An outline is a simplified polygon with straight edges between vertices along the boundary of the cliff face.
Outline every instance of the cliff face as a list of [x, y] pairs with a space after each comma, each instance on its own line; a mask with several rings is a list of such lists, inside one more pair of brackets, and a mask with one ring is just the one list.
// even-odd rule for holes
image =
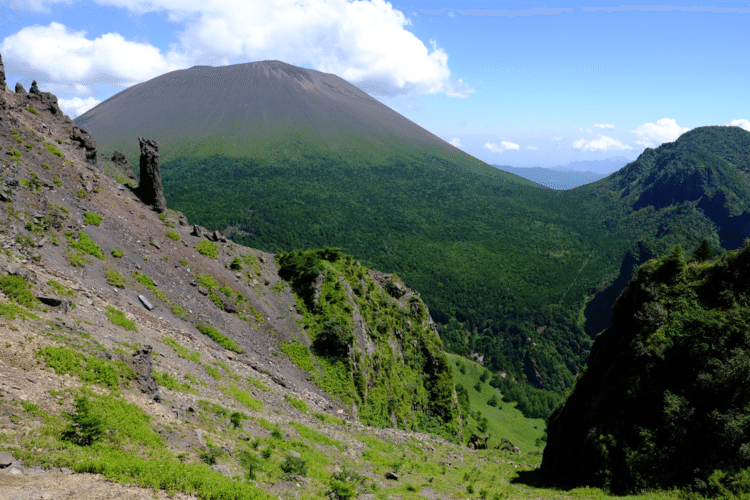
[[[746, 382], [750, 375], [750, 245], [747, 241], [741, 249], [727, 253], [713, 262], [684, 261], [679, 248], [660, 260], [650, 260], [643, 265], [617, 301], [611, 327], [599, 334], [593, 345], [588, 366], [567, 401], [555, 410], [549, 422], [548, 438], [541, 469], [546, 479], [563, 484], [608, 486], [618, 493], [654, 488], [692, 488], [711, 494], [720, 482], [729, 485], [734, 474], [750, 465], [750, 388]], [[722, 470], [726, 477], [716, 476], [715, 470]]]

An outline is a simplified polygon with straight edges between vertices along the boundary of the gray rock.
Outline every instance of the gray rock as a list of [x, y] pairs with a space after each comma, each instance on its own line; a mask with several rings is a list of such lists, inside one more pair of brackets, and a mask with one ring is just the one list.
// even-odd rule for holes
[[6, 77], [1, 55], [0, 56], [0, 90], [5, 90], [6, 84]]
[[140, 160], [140, 184], [138, 188], [138, 192], [145, 203], [152, 206], [155, 211], [163, 214], [166, 210], [166, 200], [164, 196], [159, 164], [159, 160], [158, 143], [154, 140], [146, 139], [139, 137], [141, 153]]
[[78, 147], [86, 149], [85, 150], [86, 161], [91, 164], [96, 165], [97, 161], [97, 154], [96, 143], [92, 136], [87, 131], [76, 126], [71, 133], [70, 136], [71, 141], [78, 143]]
[[34, 80], [31, 85], [29, 92], [29, 93], [36, 94], [40, 94], [40, 91], [37, 85], [37, 82]]
[[135, 179], [135, 175], [133, 172], [132, 168], [126, 158], [121, 152], [115, 151], [112, 157], [111, 156], [111, 161], [125, 173], [130, 179]]
[[367, 493], [369, 494], [363, 494], [357, 497], [357, 500], [375, 500], [375, 495], [371, 493]]
[[161, 250], [161, 244], [160, 240], [157, 239], [152, 237], [150, 241], [151, 245], [152, 245], [158, 249]]
[[297, 458], [301, 458], [301, 454], [298, 452], [294, 450], [291, 450], [288, 452], [290, 456]]
[[37, 299], [44, 304], [49, 306], [51, 307], [55, 307], [59, 306], [63, 303], [63, 299], [62, 299], [55, 297], [42, 296], [38, 296]]
[[138, 295], [139, 300], [142, 302], [142, 303], [149, 311], [153, 309], [155, 307], [142, 295]]
[[198, 441], [201, 446], [205, 446], [205, 441], [202, 434], [202, 429], [195, 429], [195, 433]]
[[205, 296], [207, 296], [209, 292], [208, 291], [205, 287], [201, 286], [197, 286], [199, 287], [197, 288], [199, 293]]
[[223, 474], [224, 475], [228, 477], [231, 477], [231, 473], [229, 467], [225, 465], [221, 464], [217, 464], [217, 465], [212, 466], [212, 471]]
[[217, 229], [213, 234], [211, 239], [214, 241], [219, 241], [222, 239], [222, 235], [221, 234]]
[[18, 94], [26, 94], [26, 92], [23, 86], [22, 86], [20, 82], [17, 82], [15, 86], [15, 93]]
[[237, 435], [238, 439], [245, 441], [249, 441], [250, 439], [246, 434], [242, 433], [241, 433]]
[[385, 478], [389, 480], [398, 480], [399, 478], [399, 476], [393, 472], [388, 472], [385, 474]]
[[[15, 458], [10, 453], [6, 452], [0, 452], [0, 468], [4, 468], [10, 466], [14, 461], [15, 463]], [[4, 79], [4, 74], [3, 77]]]
[[142, 392], [146, 394], [157, 402], [161, 401], [161, 397], [159, 391], [159, 387], [153, 375], [152, 369], [153, 365], [152, 350], [152, 346], [146, 345], [136, 352], [129, 361], [130, 366], [134, 371], [136, 375], [136, 382], [140, 385]]
[[225, 311], [229, 313], [237, 313], [238, 311], [237, 307], [233, 301], [228, 297], [222, 294], [218, 294], [223, 304], [224, 308]]
[[192, 235], [199, 237], [203, 237], [207, 234], [207, 230], [203, 227], [198, 225], [194, 225], [191, 234]]

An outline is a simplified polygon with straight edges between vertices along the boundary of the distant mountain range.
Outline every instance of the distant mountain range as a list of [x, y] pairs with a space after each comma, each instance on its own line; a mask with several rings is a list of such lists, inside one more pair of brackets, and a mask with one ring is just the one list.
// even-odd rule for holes
[[565, 190], [595, 182], [622, 168], [630, 161], [625, 157], [612, 157], [602, 160], [576, 161], [564, 166], [559, 166], [546, 168], [542, 167], [515, 167], [504, 165], [492, 165], [497, 168], [507, 172], [512, 173], [547, 187], [558, 190]]
[[392, 110], [339, 77], [274, 61], [175, 71], [128, 88], [73, 120], [90, 131], [100, 150], [110, 154], [117, 148], [136, 166], [139, 136], [159, 141], [162, 177], [168, 206], [184, 212], [191, 221], [225, 233], [239, 243], [273, 253], [308, 248], [338, 247], [371, 268], [395, 273], [422, 296], [440, 327], [440, 336], [446, 348], [460, 355], [480, 354], [491, 371], [507, 371], [522, 384], [502, 388], [528, 416], [547, 417], [587, 361], [591, 339], [610, 323], [614, 301], [632, 276], [633, 267], [679, 243], [689, 251], [706, 237], [717, 250], [735, 248], [748, 233], [746, 215], [750, 194], [746, 190], [750, 133], [737, 127], [699, 127], [658, 148], [648, 149], [635, 161], [601, 179], [592, 178], [622, 166], [628, 160], [583, 166], [591, 172], [570, 172], [571, 180], [540, 179], [552, 185], [579, 186], [566, 190], [549, 189], [520, 175], [529, 168], [509, 173], [466, 154]]

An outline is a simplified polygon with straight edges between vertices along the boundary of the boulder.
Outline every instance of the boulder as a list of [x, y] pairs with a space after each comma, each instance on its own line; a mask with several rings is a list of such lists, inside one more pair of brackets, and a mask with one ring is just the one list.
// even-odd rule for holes
[[23, 86], [22, 86], [20, 82], [17, 82], [15, 86], [15, 93], [18, 94], [26, 94], [26, 92]]
[[111, 159], [112, 162], [131, 179], [135, 179], [136, 178], [131, 166], [126, 158], [121, 152], [115, 151]]
[[388, 472], [385, 474], [385, 478], [389, 480], [398, 480], [399, 478], [399, 477], [396, 473], [392, 472]]
[[520, 448], [512, 443], [507, 437], [503, 437], [501, 443], [495, 448], [503, 451], [507, 451], [514, 454], [521, 454]]
[[[15, 460], [15, 459], [10, 453], [6, 452], [0, 452], [0, 468], [5, 468], [11, 465]], [[2, 75], [3, 77], [4, 79], [4, 75]]]
[[[74, 143], [78, 143], [78, 148], [84, 148], [85, 150], [86, 161], [93, 165], [97, 165], [97, 150], [95, 141], [87, 131], [76, 126], [70, 134], [70, 138]], [[37, 94], [41, 95], [38, 90], [37, 88]]]
[[162, 400], [159, 392], [159, 387], [152, 373], [153, 364], [152, 351], [152, 346], [146, 345], [137, 351], [130, 360], [130, 365], [136, 375], [136, 381], [141, 388], [142, 392], [146, 394], [158, 403]]
[[201, 238], [207, 235], [207, 229], [203, 227], [198, 225], [194, 225], [191, 234], [200, 238]]
[[223, 294], [219, 294], [219, 298], [220, 297], [223, 304], [223, 307], [226, 312], [231, 313], [237, 313], [238, 311], [237, 307], [233, 301], [228, 297]]
[[31, 85], [29, 92], [30, 93], [39, 95], [41, 93], [37, 85], [37, 82], [34, 80]]
[[164, 196], [159, 163], [158, 143], [154, 140], [146, 139], [139, 137], [141, 154], [140, 159], [140, 184], [138, 190], [140, 196], [145, 203], [152, 206], [155, 211], [163, 214], [166, 210], [166, 201]]
[[467, 446], [475, 450], [480, 449], [488, 449], [488, 443], [487, 445], [488, 438], [477, 435], [476, 433], [472, 433]]
[[149, 311], [153, 309], [155, 307], [142, 295], [138, 295], [139, 300], [142, 302], [142, 303]]

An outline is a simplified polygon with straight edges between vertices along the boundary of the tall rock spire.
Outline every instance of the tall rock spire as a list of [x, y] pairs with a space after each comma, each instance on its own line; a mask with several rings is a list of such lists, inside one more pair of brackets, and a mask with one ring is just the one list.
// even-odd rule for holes
[[140, 159], [140, 183], [138, 191], [143, 202], [152, 206], [155, 211], [162, 213], [166, 211], [166, 201], [163, 192], [159, 163], [158, 143], [154, 140], [139, 137], [141, 154]]

